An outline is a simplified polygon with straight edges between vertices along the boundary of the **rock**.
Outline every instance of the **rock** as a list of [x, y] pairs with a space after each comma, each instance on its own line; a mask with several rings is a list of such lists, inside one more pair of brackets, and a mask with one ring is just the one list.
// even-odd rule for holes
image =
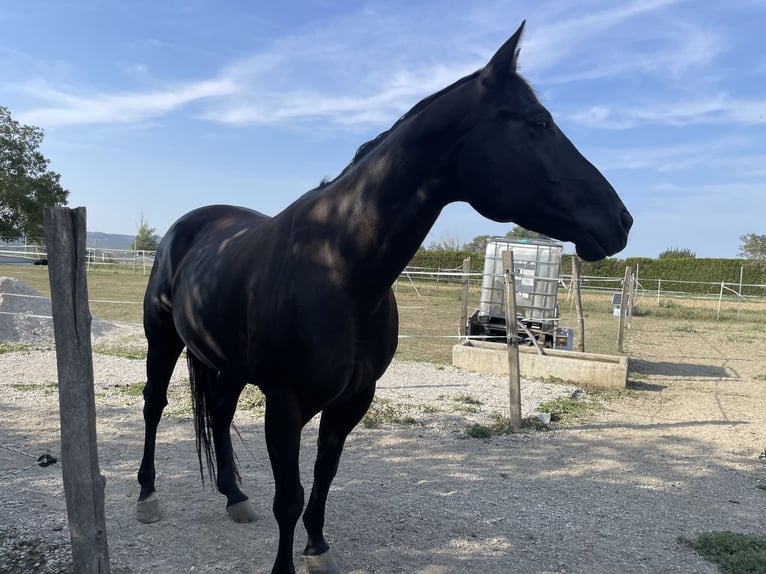
[[[36, 348], [51, 346], [55, 344], [51, 305], [52, 300], [16, 278], [10, 277], [0, 277], [0, 343], [18, 344]], [[117, 327], [113, 323], [94, 319], [91, 328], [93, 337], [102, 337]]]

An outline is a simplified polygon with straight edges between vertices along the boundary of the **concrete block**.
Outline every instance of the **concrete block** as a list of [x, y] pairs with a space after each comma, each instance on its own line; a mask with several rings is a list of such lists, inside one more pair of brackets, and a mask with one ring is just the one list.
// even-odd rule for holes
[[[580, 385], [617, 389], [626, 388], [628, 374], [628, 357], [575, 352], [561, 350], [545, 349], [545, 355], [540, 355], [533, 347], [520, 347], [519, 352], [520, 373], [523, 378], [534, 380], [558, 380]], [[508, 375], [507, 345], [500, 343], [470, 341], [453, 346], [453, 365], [470, 371]]]

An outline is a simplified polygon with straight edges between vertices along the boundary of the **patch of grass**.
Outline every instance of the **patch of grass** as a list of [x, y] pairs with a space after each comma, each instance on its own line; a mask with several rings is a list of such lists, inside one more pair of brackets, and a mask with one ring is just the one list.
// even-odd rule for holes
[[469, 395], [458, 395], [452, 398], [456, 405], [453, 407], [453, 411], [465, 413], [476, 413], [480, 411], [479, 407], [482, 403], [481, 401]]
[[456, 395], [453, 399], [455, 402], [473, 405], [481, 405], [482, 403], [480, 400], [470, 396], [471, 395]]
[[5, 353], [28, 350], [25, 345], [17, 344], [13, 344], [5, 342], [0, 342], [0, 354]]
[[266, 401], [266, 397], [260, 389], [254, 385], [246, 385], [239, 397], [238, 408], [259, 412], [265, 411]]
[[384, 424], [397, 424], [412, 425], [418, 423], [412, 416], [404, 414], [394, 404], [391, 400], [379, 398], [376, 397], [361, 422], [365, 428], [375, 428]]
[[178, 420], [179, 419], [191, 419], [193, 416], [193, 409], [192, 404], [190, 399], [186, 402], [181, 404], [171, 408], [171, 407], [165, 409], [164, 414], [169, 418]]
[[466, 435], [471, 438], [478, 438], [483, 439], [488, 438], [492, 436], [492, 431], [488, 426], [480, 424], [473, 424], [466, 427], [464, 431]]
[[460, 313], [460, 285], [441, 284], [437, 289], [427, 284], [417, 283], [418, 295], [408, 281], [399, 279], [396, 289], [396, 297], [399, 309], [400, 335], [418, 335], [417, 337], [400, 339], [396, 354], [397, 360], [418, 361], [446, 366], [451, 364], [453, 346], [456, 340], [443, 336], [454, 334], [458, 328]]
[[696, 333], [697, 332], [693, 325], [687, 324], [683, 325], [676, 325], [672, 326], [670, 330], [674, 332]]
[[146, 350], [140, 350], [124, 348], [112, 348], [104, 347], [102, 348], [94, 349], [94, 353], [122, 358], [137, 360], [146, 360]]
[[541, 382], [545, 383], [546, 384], [560, 384], [568, 382], [559, 377], [552, 375], [548, 375], [548, 376], [541, 378]]
[[766, 380], [766, 374], [764, 373], [760, 373], [762, 374], [756, 374], [753, 378], [756, 380]]
[[420, 407], [421, 412], [425, 414], [434, 414], [439, 412], [439, 409], [433, 405], [425, 404]]
[[476, 406], [472, 405], [461, 404], [457, 404], [452, 407], [451, 411], [457, 413], [472, 414], [480, 412], [480, 408]]
[[42, 389], [45, 394], [49, 394], [56, 391], [58, 388], [58, 383], [54, 381], [50, 381], [43, 383], [15, 383], [10, 386], [15, 390], [21, 392], [27, 392], [34, 391]]
[[739, 333], [734, 333], [732, 334], [724, 335], [722, 338], [723, 341], [729, 343], [754, 343], [754, 337]]
[[692, 540], [681, 537], [678, 542], [686, 545], [695, 551], [706, 560], [717, 565], [722, 574], [761, 574], [766, 571], [766, 536], [759, 536], [725, 531], [704, 533]]
[[118, 386], [118, 391], [122, 394], [133, 397], [143, 397], [143, 392], [145, 385], [145, 381], [140, 383], [133, 383], [123, 386]]
[[491, 414], [492, 421], [489, 425], [473, 424], [466, 427], [464, 431], [465, 435], [470, 438], [475, 438], [484, 439], [495, 436], [543, 431], [550, 430], [536, 417], [527, 417], [522, 419], [520, 428], [512, 427], [509, 418], [496, 412]]
[[546, 412], [551, 414], [551, 421], [564, 423], [571, 422], [580, 418], [584, 417], [596, 409], [597, 405], [591, 401], [574, 398], [563, 398], [541, 403], [537, 409], [541, 412]]
[[34, 383], [16, 383], [11, 385], [14, 390], [22, 392], [25, 392], [37, 390], [40, 387]]

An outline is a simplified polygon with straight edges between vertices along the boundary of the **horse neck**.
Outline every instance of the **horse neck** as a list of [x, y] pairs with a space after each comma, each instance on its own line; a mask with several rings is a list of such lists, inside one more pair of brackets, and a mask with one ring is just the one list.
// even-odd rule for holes
[[443, 169], [445, 150], [440, 145], [408, 147], [406, 137], [394, 137], [375, 150], [357, 166], [331, 185], [327, 192], [327, 199], [332, 201], [343, 221], [337, 238], [340, 249], [349, 259], [353, 259], [351, 280], [374, 292], [382, 292], [391, 286], [423, 242], [444, 206], [456, 198], [446, 181], [451, 181]]

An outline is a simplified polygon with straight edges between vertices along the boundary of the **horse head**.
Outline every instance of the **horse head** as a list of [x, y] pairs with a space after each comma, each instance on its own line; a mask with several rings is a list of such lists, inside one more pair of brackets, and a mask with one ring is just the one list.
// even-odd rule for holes
[[587, 260], [596, 260], [618, 252], [625, 247], [632, 218], [614, 189], [606, 179], [574, 146], [553, 120], [549, 111], [539, 102], [530, 86], [517, 72], [518, 47], [524, 23], [478, 74], [472, 88], [475, 101], [462, 125], [468, 127], [458, 148], [456, 162], [457, 176], [461, 197], [484, 216], [496, 221], [512, 221], [524, 227], [561, 240], [575, 243], [578, 255]]

